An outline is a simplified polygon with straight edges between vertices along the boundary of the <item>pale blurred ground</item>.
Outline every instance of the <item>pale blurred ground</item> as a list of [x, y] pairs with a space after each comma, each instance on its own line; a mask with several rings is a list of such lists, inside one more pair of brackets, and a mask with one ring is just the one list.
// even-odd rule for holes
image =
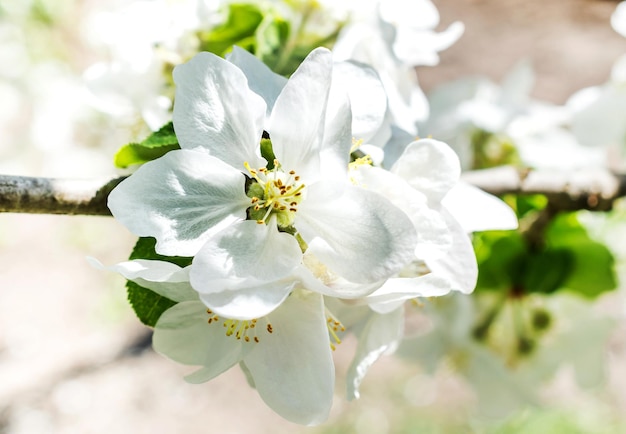
[[[111, 218], [0, 214], [0, 433], [20, 434], [205, 433], [346, 433], [458, 433], [481, 432], [486, 422], [473, 412], [473, 396], [460, 378], [444, 365], [431, 380], [417, 367], [389, 357], [376, 364], [363, 384], [361, 400], [348, 403], [343, 396], [344, 377], [355, 342], [349, 337], [336, 352], [338, 378], [335, 405], [329, 423], [312, 430], [285, 422], [268, 409], [236, 368], [205, 385], [187, 385], [181, 378], [188, 370], [149, 351], [132, 348], [147, 334], [125, 302], [123, 278], [89, 268], [85, 256], [93, 256], [110, 265], [126, 258], [135, 239]], [[435, 68], [420, 68], [420, 82], [427, 88], [456, 77], [481, 72], [497, 80], [521, 58], [531, 58], [539, 78], [534, 95], [559, 102], [579, 87], [604, 82], [614, 58], [626, 51], [626, 41], [610, 29], [609, 20], [615, 1], [546, 0], [442, 0], [436, 2], [444, 25], [458, 19], [466, 23], [466, 35], [442, 56], [442, 64]], [[107, 165], [115, 146], [131, 138], [121, 131], [98, 131], [85, 135], [63, 135], [52, 127], [38, 143], [31, 135], [38, 92], [24, 90], [24, 71], [11, 74], [12, 65], [0, 65], [0, 87], [15, 87], [33, 101], [20, 101], [9, 107], [17, 114], [0, 126], [11, 134], [0, 134], [0, 165], [5, 173], [75, 177], [115, 172]], [[545, 394], [552, 398], [552, 409], [515, 414], [528, 430], [511, 432], [550, 432], [540, 428], [551, 421], [570, 421], [584, 433], [620, 432], [626, 422], [626, 329], [622, 323], [608, 348], [609, 385], [600, 391], [586, 392], [574, 386], [569, 372], [563, 372]], [[621, 320], [624, 305], [619, 293], [602, 298], [599, 308]], [[89, 64], [78, 56], [67, 59], [69, 66], [55, 63], [51, 66], [72, 75]], [[74, 151], [81, 148], [80, 139], [93, 136], [104, 141], [85, 145], [89, 154], [77, 162]], [[81, 41], [70, 38], [82, 58], [94, 58]], [[57, 149], [44, 146], [69, 137], [78, 143]], [[60, 98], [51, 112], [64, 113], [70, 103]], [[66, 37], [73, 23], [67, 21], [58, 38]], [[86, 126], [92, 115], [80, 113]], [[33, 75], [32, 80], [45, 80], [45, 75]], [[55, 155], [62, 158], [54, 164], [49, 164]], [[6, 112], [9, 100], [0, 101]]]

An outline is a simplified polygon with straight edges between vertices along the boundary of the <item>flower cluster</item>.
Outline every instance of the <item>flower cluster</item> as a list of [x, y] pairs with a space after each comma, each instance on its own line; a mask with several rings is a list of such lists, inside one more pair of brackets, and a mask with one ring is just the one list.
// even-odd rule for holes
[[181, 148], [143, 165], [109, 194], [109, 206], [115, 218], [138, 236], [156, 238], [156, 254], [192, 257], [191, 265], [183, 268], [166, 261], [136, 259], [110, 267], [130, 280], [176, 303], [162, 314], [155, 326], [154, 349], [181, 363], [200, 367], [186, 378], [193, 383], [207, 381], [239, 363], [266, 403], [283, 417], [303, 425], [324, 422], [331, 407], [334, 385], [334, 370], [331, 353], [351, 324], [342, 324], [342, 316], [373, 324], [359, 329], [360, 345], [351, 368], [348, 395], [355, 398], [368, 367], [402, 338], [402, 306], [407, 299], [442, 295], [454, 290], [468, 293], [473, 290], [477, 274], [476, 261], [466, 231], [443, 204], [449, 192], [457, 187], [461, 167], [455, 154], [446, 144], [428, 138], [411, 142], [390, 170], [381, 168], [359, 147], [367, 131], [383, 124], [385, 113], [376, 103], [351, 104], [351, 94], [361, 87], [381, 88], [378, 78], [369, 68], [351, 63], [334, 65], [331, 51], [321, 48], [312, 51], [288, 80], [278, 76], [246, 51], [236, 48], [227, 59], [203, 52], [173, 70], [176, 89], [173, 124]]

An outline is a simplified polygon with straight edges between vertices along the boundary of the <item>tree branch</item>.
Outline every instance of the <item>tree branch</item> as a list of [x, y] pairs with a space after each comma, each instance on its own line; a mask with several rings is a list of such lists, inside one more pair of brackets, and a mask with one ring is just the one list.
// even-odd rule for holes
[[462, 174], [463, 180], [489, 193], [500, 196], [506, 194], [528, 195], [535, 194], [541, 194], [546, 196], [554, 211], [571, 211], [584, 209], [598, 211], [607, 211], [611, 209], [615, 200], [626, 195], [626, 175], [612, 173], [605, 169], [582, 169], [574, 171], [540, 170], [519, 170], [509, 165], [495, 168], [468, 172]]
[[[534, 194], [546, 195], [553, 211], [568, 211], [584, 209], [600, 211], [606, 211], [611, 209], [615, 200], [626, 195], [626, 175], [617, 175], [603, 169], [589, 169], [573, 171], [517, 170], [509, 165], [495, 168], [463, 173], [462, 179], [494, 195], [513, 194], [525, 195]], [[78, 180], [43, 178], [0, 175], [0, 212], [111, 216], [106, 204], [109, 193], [126, 177], [87, 180]]]
[[32, 213], [41, 214], [92, 215], [110, 216], [111, 213], [107, 206], [107, 198], [112, 189], [122, 181], [125, 177], [88, 180], [77, 180], [25, 177], [0, 175], [0, 212]]

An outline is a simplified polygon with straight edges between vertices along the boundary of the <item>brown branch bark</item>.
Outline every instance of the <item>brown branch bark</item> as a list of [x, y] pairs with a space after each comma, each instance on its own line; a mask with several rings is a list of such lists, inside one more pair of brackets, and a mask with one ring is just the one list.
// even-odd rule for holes
[[92, 215], [111, 216], [110, 211], [107, 206], [107, 198], [112, 189], [124, 179], [124, 177], [88, 180], [77, 180], [42, 178], [0, 175], [0, 212], [78, 215]]
[[605, 169], [584, 169], [572, 171], [540, 170], [521, 170], [508, 166], [504, 166], [496, 168], [467, 172], [462, 175], [463, 180], [480, 188], [489, 193], [500, 196], [506, 194], [516, 194], [520, 195], [541, 194], [546, 196], [554, 211], [569, 211], [585, 209], [599, 211], [607, 211], [611, 209], [615, 200], [626, 195], [626, 175], [612, 173]]
[[[626, 195], [626, 175], [617, 175], [602, 169], [590, 169], [566, 172], [535, 170], [521, 171], [509, 166], [468, 172], [462, 175], [463, 180], [495, 195], [512, 194], [541, 194], [546, 195], [554, 211], [564, 211], [585, 209], [601, 211], [610, 210], [615, 200]], [[125, 178], [123, 177], [89, 180], [80, 180], [41, 178], [0, 175], [0, 212], [110, 216], [111, 214], [106, 204], [109, 192]]]

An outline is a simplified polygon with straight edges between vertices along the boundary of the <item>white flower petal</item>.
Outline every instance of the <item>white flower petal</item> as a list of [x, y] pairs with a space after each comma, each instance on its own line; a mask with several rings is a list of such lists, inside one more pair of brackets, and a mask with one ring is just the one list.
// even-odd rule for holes
[[[287, 233], [279, 231], [273, 219], [266, 224], [259, 224], [253, 220], [240, 221], [226, 228], [213, 236], [198, 253], [194, 259], [191, 274], [192, 285], [195, 281], [223, 279], [228, 279], [232, 277], [253, 277], [267, 281], [285, 277], [301, 262], [302, 253], [295, 237]], [[207, 288], [207, 292], [216, 292]]]
[[[352, 139], [353, 135], [351, 125], [352, 119], [350, 103], [346, 94], [340, 104], [338, 101], [336, 106], [333, 110], [332, 114], [327, 112], [325, 128], [322, 147], [320, 155], [321, 163], [322, 178], [327, 179], [336, 178], [339, 183], [345, 181], [350, 159], [350, 152], [352, 145]], [[334, 98], [340, 98], [337, 94]]]
[[516, 229], [518, 225], [518, 221], [514, 211], [508, 205], [498, 198], [464, 182], [460, 182], [453, 187], [443, 199], [441, 203], [455, 218], [468, 233], [477, 231], [494, 230], [509, 230]]
[[319, 424], [327, 419], [332, 403], [334, 384], [334, 370], [323, 304], [321, 295], [312, 293], [293, 293], [281, 306], [268, 317], [273, 327], [272, 335], [262, 337], [257, 348], [245, 357], [244, 361], [252, 375], [259, 394], [268, 405], [281, 416], [293, 422], [308, 425]]
[[430, 207], [426, 196], [411, 186], [404, 180], [398, 176], [383, 169], [366, 165], [361, 165], [351, 172], [352, 179], [360, 186], [378, 193], [386, 198], [393, 204], [404, 212], [411, 220], [417, 233], [417, 244], [414, 255], [420, 258], [429, 258], [441, 256], [447, 252], [452, 242], [451, 236], [445, 219], [439, 211]]
[[370, 367], [384, 354], [394, 351], [402, 337], [404, 322], [404, 313], [403, 309], [396, 309], [396, 310], [384, 315], [373, 313], [370, 315], [362, 331], [358, 337], [358, 344], [355, 356], [352, 363], [347, 372], [347, 393], [348, 399], [359, 399], [359, 388], [362, 381]]
[[439, 57], [436, 53], [447, 49], [461, 37], [465, 29], [463, 23], [457, 21], [453, 23], [443, 31], [438, 33], [431, 30], [414, 29], [406, 27], [398, 28], [393, 46], [395, 55], [404, 63], [410, 65], [423, 65], [434, 66], [439, 63]]
[[189, 283], [189, 267], [183, 268], [170, 262], [154, 260], [135, 260], [122, 262], [112, 266], [105, 267], [98, 261], [93, 258], [88, 258], [89, 262], [97, 268], [116, 272], [120, 274], [128, 280], [132, 281], [145, 288], [149, 289], [162, 296], [177, 302], [197, 300], [198, 296]]
[[203, 379], [207, 381], [225, 371], [237, 363], [245, 353], [242, 347], [242, 341], [226, 336], [224, 328], [221, 323], [208, 324], [208, 316], [206, 308], [199, 300], [180, 303], [165, 311], [159, 319], [155, 327], [153, 339], [153, 346], [156, 351], [178, 362], [183, 364], [204, 366], [206, 370]]
[[340, 276], [357, 283], [369, 283], [378, 281], [396, 273], [408, 262], [412, 259], [417, 240], [413, 225], [404, 213], [379, 194], [353, 186], [347, 185], [340, 191], [335, 190], [336, 186], [320, 181], [307, 189], [307, 197], [298, 210], [297, 228], [308, 245], [308, 252], [313, 254], [331, 270]]
[[387, 109], [387, 96], [383, 84], [375, 70], [367, 65], [352, 61], [336, 62], [333, 67], [332, 83], [327, 116], [327, 120], [339, 112], [340, 100], [339, 96], [344, 92], [348, 94], [352, 111], [352, 136], [357, 139], [366, 142], [378, 132], [384, 122]]
[[245, 169], [243, 164], [246, 160], [253, 167], [260, 167], [264, 165], [263, 160], [257, 153], [265, 120], [266, 104], [260, 96], [249, 89], [246, 77], [242, 71], [231, 63], [211, 53], [203, 53], [196, 54], [189, 62], [177, 66], [173, 73], [176, 89], [173, 117], [174, 128], [181, 147], [185, 149], [202, 148], [241, 171]]
[[256, 319], [269, 314], [282, 304], [289, 295], [297, 282], [294, 278], [289, 278], [268, 282], [250, 278], [235, 282], [225, 282], [224, 286], [229, 285], [220, 292], [208, 293], [201, 293], [200, 298], [213, 312], [220, 316], [241, 320], [247, 320]]
[[161, 254], [171, 256], [194, 256], [212, 233], [233, 222], [245, 218], [245, 211], [251, 200], [245, 195], [244, 186], [245, 179], [242, 174], [222, 161], [203, 152], [184, 150], [170, 152], [158, 159], [144, 164], [132, 175], [117, 186], [109, 195], [108, 205], [114, 217], [135, 234], [139, 236], [151, 236], [157, 239], [156, 251]]
[[335, 275], [329, 271], [327, 267], [323, 264], [313, 255], [307, 254], [304, 259], [305, 265], [298, 267], [294, 270], [294, 277], [298, 277], [297, 278], [304, 288], [321, 294], [344, 299], [350, 299], [361, 298], [373, 292], [383, 284], [384, 280], [371, 283], [354, 283]]
[[406, 27], [420, 29], [427, 29], [436, 27], [439, 23], [440, 18], [439, 13], [435, 5], [429, 0], [412, 1], [408, 2], [404, 0], [386, 0], [379, 2], [379, 10], [380, 18], [385, 21], [399, 27]]
[[276, 102], [271, 117], [269, 131], [273, 146], [274, 154], [286, 170], [296, 170], [308, 183], [314, 180], [318, 171], [319, 155], [324, 130], [325, 114], [332, 74], [332, 55], [327, 49], [318, 48], [311, 52], [291, 77], [283, 89]]
[[290, 292], [294, 282], [289, 276], [293, 269], [301, 263], [302, 254], [298, 243], [293, 236], [283, 232], [279, 232], [273, 218], [267, 225], [248, 220], [236, 223], [212, 236], [194, 258], [190, 275], [191, 285], [202, 294], [201, 299], [218, 314], [237, 319], [249, 319], [261, 317], [275, 309]]
[[261, 96], [265, 101], [267, 105], [267, 116], [269, 116], [280, 93], [287, 82], [286, 78], [271, 71], [266, 65], [253, 55], [247, 51], [237, 46], [233, 46], [233, 51], [226, 56], [226, 59], [241, 69], [247, 78], [250, 89]]
[[412, 277], [401, 277], [388, 279], [385, 284], [368, 296], [367, 301], [370, 307], [376, 312], [383, 314], [388, 313], [402, 305], [407, 300], [422, 297], [436, 297], [448, 294], [452, 290], [449, 280], [431, 273], [422, 276]]
[[458, 182], [461, 170], [458, 158], [452, 149], [444, 143], [433, 139], [421, 139], [408, 145], [404, 152], [391, 169], [395, 173], [407, 181], [410, 185], [423, 193], [433, 202], [439, 202], [452, 187]]
[[473, 247], [470, 238], [463, 227], [444, 209], [441, 211], [448, 221], [448, 225], [452, 233], [453, 243], [449, 250], [448, 254], [433, 260], [425, 259], [426, 265], [434, 275], [447, 279], [452, 290], [456, 290], [466, 294], [473, 292], [475, 287], [478, 275], [478, 267]]

